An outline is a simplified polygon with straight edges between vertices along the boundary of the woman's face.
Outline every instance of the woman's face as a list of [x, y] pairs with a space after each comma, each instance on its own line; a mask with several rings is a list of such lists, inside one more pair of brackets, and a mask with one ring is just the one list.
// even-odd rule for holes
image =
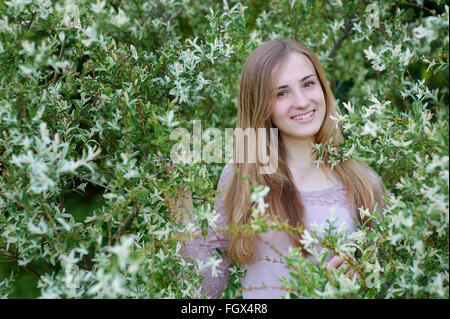
[[319, 79], [316, 74], [315, 69], [311, 61], [305, 55], [298, 53], [289, 53], [287, 57], [273, 70], [272, 74], [275, 86], [272, 92], [273, 101], [271, 111], [271, 117], [272, 121], [278, 129], [281, 136], [298, 139], [313, 140], [315, 135], [320, 129], [325, 116], [326, 108], [326, 104], [325, 99]]

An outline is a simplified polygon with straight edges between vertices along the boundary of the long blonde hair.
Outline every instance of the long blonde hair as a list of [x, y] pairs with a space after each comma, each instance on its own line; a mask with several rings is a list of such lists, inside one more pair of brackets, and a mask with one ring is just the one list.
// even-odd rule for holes
[[[326, 111], [323, 123], [315, 138], [314, 143], [320, 143], [324, 144], [332, 138], [334, 145], [342, 143], [344, 139], [340, 130], [330, 116], [336, 117], [336, 109], [334, 96], [327, 82], [323, 68], [314, 53], [304, 45], [292, 40], [271, 40], [260, 46], [251, 53], [243, 66], [240, 83], [239, 103], [236, 128], [254, 128], [258, 134], [257, 128], [268, 128], [275, 127], [271, 120], [272, 90], [273, 86], [272, 71], [290, 52], [297, 52], [305, 55], [313, 64], [324, 94], [326, 105]], [[305, 210], [302, 200], [298, 193], [286, 161], [286, 153], [282, 140], [278, 137], [278, 170], [273, 174], [257, 174], [261, 163], [239, 163], [235, 160], [233, 164], [233, 173], [226, 189], [225, 206], [227, 226], [240, 226], [248, 223], [251, 216], [250, 193], [249, 187], [254, 182], [271, 187], [266, 197], [269, 214], [280, 217], [281, 220], [287, 220], [291, 226], [295, 227], [299, 226], [304, 227], [304, 218]], [[355, 213], [359, 221], [363, 221], [356, 208], [363, 207], [373, 212], [375, 201], [381, 204], [382, 200], [374, 190], [363, 167], [377, 174], [358, 159], [349, 159], [344, 162], [339, 162], [333, 169], [335, 176], [342, 182], [346, 189], [350, 211]], [[240, 264], [246, 264], [251, 262], [255, 256], [257, 235], [242, 232], [231, 234], [230, 243], [228, 253], [231, 258]], [[294, 245], [301, 247], [301, 235], [288, 232]], [[322, 169], [327, 174], [324, 166], [330, 167], [327, 158]], [[271, 141], [267, 139], [269, 149]], [[318, 156], [314, 153], [313, 160]], [[234, 158], [238, 155], [235, 151]]]

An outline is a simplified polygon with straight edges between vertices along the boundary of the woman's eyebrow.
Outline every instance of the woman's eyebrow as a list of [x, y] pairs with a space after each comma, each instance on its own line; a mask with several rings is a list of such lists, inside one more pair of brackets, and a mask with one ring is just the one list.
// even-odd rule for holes
[[[306, 76], [301, 79], [300, 82], [302, 82], [310, 77], [315, 76], [315, 74], [310, 74]], [[283, 85], [279, 87], [278, 86], [277, 90], [286, 88], [289, 86], [287, 85]]]

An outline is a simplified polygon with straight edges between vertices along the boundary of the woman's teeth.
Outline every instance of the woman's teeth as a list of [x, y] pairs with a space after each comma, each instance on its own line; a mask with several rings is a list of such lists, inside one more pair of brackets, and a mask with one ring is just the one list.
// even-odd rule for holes
[[307, 114], [300, 116], [293, 117], [292, 119], [297, 120], [305, 119], [310, 117], [312, 116], [314, 111], [312, 111]]

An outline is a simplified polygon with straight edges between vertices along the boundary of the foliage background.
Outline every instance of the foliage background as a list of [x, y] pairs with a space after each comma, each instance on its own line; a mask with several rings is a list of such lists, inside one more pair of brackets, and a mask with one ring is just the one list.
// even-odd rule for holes
[[[360, 269], [364, 280], [350, 282], [337, 273], [326, 275], [292, 256], [287, 260], [297, 279], [286, 283], [294, 297], [304, 294], [320, 297], [397, 298], [448, 298], [448, 20], [448, 4], [444, 1], [223, 1], [183, 1], [11, 0], [0, 4], [0, 295], [10, 298], [99, 298], [186, 298], [198, 296], [198, 267], [183, 261], [177, 234], [195, 227], [176, 222], [170, 199], [177, 197], [179, 184], [193, 190], [196, 216], [204, 231], [215, 222], [213, 207], [217, 183], [223, 164], [197, 164], [170, 170], [171, 131], [177, 126], [192, 130], [191, 120], [200, 119], [203, 127], [233, 127], [236, 113], [240, 70], [248, 54], [260, 44], [273, 38], [292, 38], [304, 43], [317, 54], [325, 70], [341, 113], [339, 119], [348, 142], [338, 148], [323, 145], [322, 154], [338, 161], [356, 155], [371, 165], [380, 175], [388, 191], [386, 218], [374, 233], [362, 232], [354, 240], [361, 255]], [[239, 277], [243, 272], [237, 266], [223, 297], [240, 297]], [[379, 9], [379, 28], [368, 25], [370, 3]], [[339, 239], [329, 234], [327, 245], [338, 252], [348, 251]], [[311, 274], [312, 288], [305, 285], [306, 268]], [[376, 273], [375, 285], [367, 285], [367, 278]], [[218, 259], [212, 258], [207, 263], [213, 271]]]

